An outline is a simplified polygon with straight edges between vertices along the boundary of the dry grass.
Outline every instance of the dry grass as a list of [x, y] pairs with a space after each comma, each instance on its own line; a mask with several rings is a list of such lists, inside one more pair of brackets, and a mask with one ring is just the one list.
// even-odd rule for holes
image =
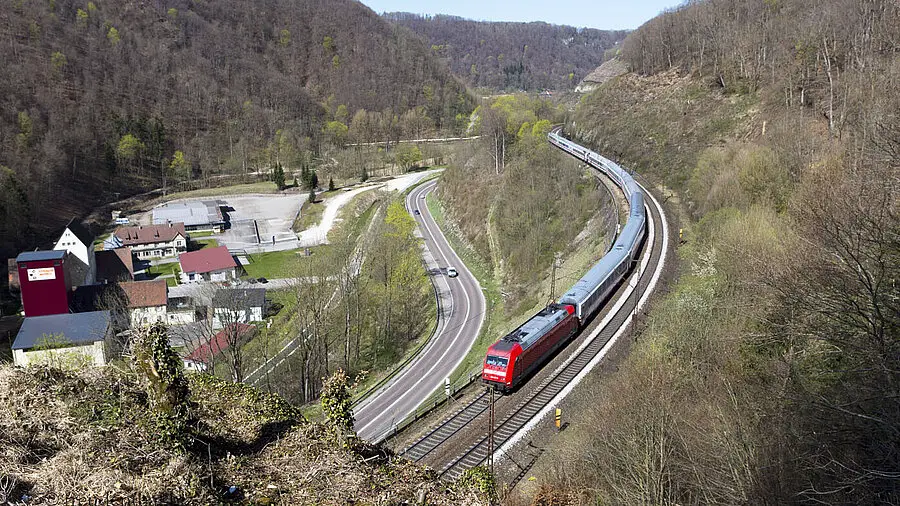
[[[30, 496], [29, 504], [138, 500], [149, 503], [208, 504], [230, 499], [255, 504], [373, 504], [420, 503], [426, 498], [429, 504], [482, 504], [474, 492], [440, 482], [434, 473], [362, 443], [348, 449], [334, 442], [327, 427], [305, 421], [298, 411], [280, 398], [204, 376], [190, 377], [192, 416], [190, 433], [166, 437], [167, 424], [148, 407], [147, 397], [132, 373], [111, 367], [72, 374], [50, 369], [1, 367], [0, 372], [0, 501], [20, 501], [23, 495]], [[230, 486], [237, 486], [235, 494], [226, 493]], [[174, 440], [184, 441], [182, 449]]]

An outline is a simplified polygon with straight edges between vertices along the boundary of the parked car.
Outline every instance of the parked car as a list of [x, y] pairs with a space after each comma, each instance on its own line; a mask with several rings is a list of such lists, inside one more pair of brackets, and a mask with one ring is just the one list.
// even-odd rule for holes
[[454, 278], [458, 276], [458, 274], [457, 270], [453, 267], [448, 267], [447, 271], [447, 275], [452, 278]]
[[420, 212], [417, 208], [415, 211], [414, 209], [414, 215], [418, 216], [422, 214]]
[[268, 283], [268, 280], [264, 277], [260, 277], [259, 279], [258, 277], [258, 282], [263, 284]]

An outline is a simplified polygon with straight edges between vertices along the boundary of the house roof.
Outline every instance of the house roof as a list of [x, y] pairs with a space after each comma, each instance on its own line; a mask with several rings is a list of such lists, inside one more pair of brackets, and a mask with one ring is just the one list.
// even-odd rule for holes
[[67, 229], [73, 233], [85, 246], [91, 246], [95, 236], [86, 228], [82, 225], [80, 221], [73, 217], [66, 226]]
[[161, 279], [151, 281], [125, 282], [119, 283], [127, 298], [129, 308], [155, 307], [167, 305], [167, 296], [168, 288], [165, 280]]
[[224, 219], [220, 207], [223, 203], [216, 201], [187, 201], [189, 202], [167, 203], [153, 209], [153, 224], [165, 224], [171, 222], [182, 222], [186, 226], [196, 226], [220, 224], [224, 223]]
[[216, 334], [206, 343], [200, 346], [190, 353], [186, 358], [189, 360], [197, 362], [207, 362], [216, 355], [223, 352], [228, 349], [230, 341], [234, 341], [235, 339], [242, 340], [251, 335], [256, 331], [256, 326], [240, 323], [232, 323], [227, 326]]
[[95, 285], [83, 285], [76, 288], [71, 292], [69, 299], [69, 308], [72, 313], [80, 313], [97, 311], [105, 309], [109, 309], [107, 302], [116, 297], [120, 297], [121, 289], [115, 285], [109, 284], [99, 284]]
[[179, 235], [186, 237], [185, 229], [183, 223], [168, 223], [170, 224], [139, 226], [133, 227], [121, 227], [115, 230], [114, 236], [121, 241], [123, 246], [130, 246], [161, 242], [168, 242], [173, 240]]
[[224, 288], [216, 291], [212, 301], [214, 308], [226, 308], [233, 309], [244, 308], [263, 307], [265, 303], [265, 289], [261, 288]]
[[206, 273], [233, 268], [237, 266], [231, 254], [225, 246], [221, 246], [213, 248], [206, 248], [196, 251], [179, 254], [179, 260], [183, 273]]
[[52, 250], [50, 251], [38, 251], [24, 252], [19, 254], [16, 259], [17, 263], [33, 261], [63, 260], [67, 252], [64, 250]]
[[71, 313], [33, 317], [26, 317], [17, 335], [12, 347], [13, 350], [25, 350], [34, 348], [41, 345], [46, 340], [53, 342], [57, 338], [71, 344], [87, 344], [106, 339], [111, 320], [109, 311], [95, 311], [83, 313]]
[[95, 252], [95, 260], [97, 268], [97, 272], [96, 279], [100, 282], [104, 281], [112, 282], [116, 282], [124, 280], [133, 280], [134, 276], [134, 269], [131, 248], [120, 248], [116, 249], [99, 251]]

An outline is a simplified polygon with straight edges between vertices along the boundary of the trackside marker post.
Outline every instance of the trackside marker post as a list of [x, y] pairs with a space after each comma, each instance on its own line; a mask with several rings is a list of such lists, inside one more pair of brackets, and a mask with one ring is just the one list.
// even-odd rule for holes
[[555, 420], [556, 430], [559, 432], [561, 429], [561, 410], [560, 408], [556, 408], [555, 413]]
[[449, 399], [450, 395], [450, 378], [446, 376], [444, 383], [444, 388], [445, 394]]

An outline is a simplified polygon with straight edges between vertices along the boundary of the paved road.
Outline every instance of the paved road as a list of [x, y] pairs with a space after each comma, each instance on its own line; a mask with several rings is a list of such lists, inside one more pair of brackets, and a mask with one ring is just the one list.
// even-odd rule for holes
[[[480, 285], [450, 246], [427, 209], [424, 198], [435, 186], [436, 182], [429, 182], [413, 190], [407, 198], [407, 208], [412, 212], [419, 211], [420, 215], [414, 215], [424, 240], [426, 263], [433, 263], [430, 267], [437, 289], [442, 300], [437, 332], [428, 344], [408, 366], [377, 392], [371, 395], [354, 410], [357, 433], [366, 440], [377, 441], [389, 432], [394, 424], [398, 423], [411, 413], [438, 388], [442, 388], [445, 379], [455, 370], [466, 355], [480, 332], [484, 317], [486, 304]], [[446, 277], [446, 269], [449, 265], [455, 267], [460, 274], [457, 278]]]
[[350, 186], [347, 190], [325, 200], [325, 208], [320, 222], [297, 235], [300, 247], [308, 247], [328, 243], [327, 235], [333, 227], [341, 208], [362, 192], [378, 189], [396, 190], [401, 192], [414, 185], [423, 179], [443, 169], [439, 169], [408, 174], [394, 178], [384, 183], [363, 186], [355, 188]]

